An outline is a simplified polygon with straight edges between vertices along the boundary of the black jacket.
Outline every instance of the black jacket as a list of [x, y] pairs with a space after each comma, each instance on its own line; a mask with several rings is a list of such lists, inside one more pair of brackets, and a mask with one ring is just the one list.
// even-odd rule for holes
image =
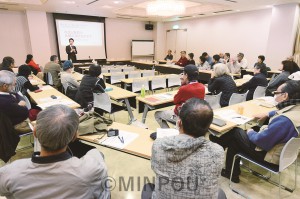
[[16, 154], [15, 151], [20, 139], [18, 135], [15, 133], [14, 128], [9, 118], [2, 112], [0, 112], [0, 127], [1, 125], [0, 132], [0, 159], [2, 159], [5, 163], [9, 161], [10, 158]]
[[231, 76], [227, 75], [223, 75], [223, 76], [211, 78], [208, 83], [208, 90], [213, 93], [216, 94], [222, 92], [220, 103], [221, 107], [228, 106], [229, 101], [232, 94], [237, 92], [237, 88], [235, 83]]
[[107, 88], [106, 87], [104, 82], [102, 78], [99, 78], [88, 75], [85, 75], [82, 79], [81, 83], [76, 94], [75, 100], [80, 104], [82, 108], [86, 108], [89, 103], [92, 102], [93, 102], [93, 91], [96, 86], [96, 83], [100, 84], [103, 89]]
[[241, 89], [245, 90], [249, 90], [249, 91], [247, 95], [247, 101], [253, 99], [253, 96], [254, 92], [257, 87], [257, 86], [261, 86], [266, 87], [268, 84], [268, 82], [265, 75], [261, 73], [257, 74], [255, 74], [248, 82], [244, 83], [241, 87]]
[[67, 46], [66, 47], [66, 52], [68, 55], [68, 60], [70, 60], [71, 58], [72, 62], [76, 62], [77, 58], [76, 56], [77, 52], [76, 46], [72, 46], [73, 49], [75, 49], [75, 52], [71, 52], [71, 46], [69, 45]]

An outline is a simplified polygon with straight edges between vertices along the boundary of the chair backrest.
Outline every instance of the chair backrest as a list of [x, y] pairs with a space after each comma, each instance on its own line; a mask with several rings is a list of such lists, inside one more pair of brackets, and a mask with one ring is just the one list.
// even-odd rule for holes
[[109, 68], [102, 68], [101, 71], [101, 73], [109, 73]]
[[123, 68], [123, 72], [127, 72], [134, 71], [134, 67], [127, 67], [127, 66]]
[[144, 70], [142, 71], [143, 77], [155, 76], [153, 75], [155, 75], [155, 71], [153, 70]]
[[282, 150], [280, 156], [279, 166], [279, 170], [280, 172], [284, 170], [284, 169], [288, 167], [297, 159], [300, 147], [300, 138], [291, 138], [285, 145]]
[[218, 95], [205, 95], [205, 99], [204, 100], [208, 102], [212, 109], [216, 109], [221, 108], [220, 104], [220, 100], [222, 93], [221, 91]]
[[48, 80], [47, 84], [52, 85], [54, 85], [53, 80], [52, 74], [49, 72], [47, 74], [47, 80]]
[[111, 112], [111, 101], [109, 95], [106, 93], [93, 93], [94, 105], [94, 107], [101, 109], [109, 113]]
[[110, 69], [110, 73], [113, 73], [122, 72], [122, 68], [120, 67], [118, 68], [112, 68]]
[[180, 76], [181, 75], [169, 75], [168, 80], [168, 87], [172, 87], [179, 86], [181, 85]]
[[32, 107], [31, 106], [31, 104], [29, 100], [26, 96], [21, 93], [21, 91], [16, 92], [19, 94], [17, 95], [19, 95], [23, 98], [26, 103], [26, 106], [29, 111]]
[[257, 86], [255, 90], [253, 95], [253, 99], [260, 98], [260, 97], [264, 97], [265, 95], [265, 94], [267, 87]]
[[166, 77], [162, 77], [158, 76], [157, 77], [153, 77], [151, 83], [151, 88], [152, 90], [160, 88], [166, 88]]
[[122, 79], [125, 79], [125, 74], [122, 72], [117, 72], [115, 73], [111, 73], [111, 84], [120, 83], [121, 78]]
[[139, 71], [130, 71], [128, 74], [128, 78], [140, 78], [141, 76], [141, 72]]
[[137, 92], [141, 91], [141, 90], [144, 85], [145, 90], [149, 90], [149, 80], [144, 78], [142, 79], [133, 79], [132, 86], [132, 92]]
[[245, 93], [241, 94], [233, 93], [230, 98], [229, 102], [229, 106], [232, 105], [246, 101], [246, 96], [247, 98], [248, 91]]

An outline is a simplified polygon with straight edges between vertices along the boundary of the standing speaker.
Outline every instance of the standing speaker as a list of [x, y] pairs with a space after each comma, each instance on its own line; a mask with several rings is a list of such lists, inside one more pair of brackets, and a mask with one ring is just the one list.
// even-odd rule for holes
[[145, 29], [148, 30], [153, 30], [153, 24], [145, 24]]

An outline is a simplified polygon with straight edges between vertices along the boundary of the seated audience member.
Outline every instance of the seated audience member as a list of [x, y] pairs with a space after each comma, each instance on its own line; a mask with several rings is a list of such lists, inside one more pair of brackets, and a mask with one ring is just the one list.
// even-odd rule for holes
[[86, 108], [87, 107], [89, 103], [93, 102], [93, 90], [96, 86], [97, 84], [103, 88], [104, 89], [106, 88], [105, 84], [102, 78], [99, 77], [101, 73], [101, 68], [99, 65], [93, 64], [94, 65], [90, 65], [88, 74], [83, 76], [83, 77], [78, 90], [76, 94], [76, 101], [80, 104], [82, 108]]
[[200, 70], [211, 70], [211, 67], [209, 63], [207, 62], [205, 57], [204, 56], [200, 56], [199, 58], [200, 62], [199, 67]]
[[165, 58], [163, 59], [166, 61], [171, 60], [169, 61], [173, 60], [172, 50], [169, 49]]
[[212, 70], [214, 68], [212, 67], [216, 64], [221, 63], [220, 60], [220, 56], [216, 54], [216, 55], [213, 56], [213, 62], [211, 66]]
[[265, 65], [267, 71], [268, 71], [272, 70], [268, 67], [266, 65], [264, 62], [265, 60], [265, 56], [263, 55], [259, 55], [257, 61], [258, 62], [254, 64], [254, 68], [257, 64], [261, 64]]
[[39, 89], [39, 87], [37, 86], [33, 86], [29, 80], [29, 76], [31, 75], [31, 70], [29, 66], [27, 65], [21, 65], [18, 69], [18, 73], [16, 81], [15, 92], [19, 92], [19, 90], [22, 94], [27, 96], [28, 97], [27, 89], [31, 91], [34, 91]]
[[187, 65], [196, 65], [194, 59], [193, 59], [194, 57], [194, 53], [189, 53], [188, 56], [188, 60]]
[[180, 109], [182, 104], [187, 100], [191, 98], [195, 98], [204, 99], [205, 95], [205, 88], [203, 84], [197, 82], [199, 72], [197, 67], [193, 65], [188, 65], [184, 67], [183, 73], [181, 79], [181, 86], [178, 91], [176, 95], [175, 94], [173, 102], [175, 105], [175, 110], [157, 111], [155, 113], [155, 118], [156, 120], [159, 124], [161, 128], [169, 128], [168, 121], [173, 123], [176, 122], [179, 110]]
[[267, 87], [268, 83], [267, 78], [267, 72], [265, 64], [261, 63], [257, 63], [254, 68], [253, 73], [254, 71], [254, 76], [247, 82], [242, 85], [241, 88], [242, 90], [246, 90], [250, 91], [248, 92], [246, 100], [252, 100], [254, 92], [257, 87], [258, 86]]
[[38, 114], [34, 135], [38, 140], [41, 145], [41, 151], [33, 153], [32, 158], [16, 160], [12, 163], [0, 168], [0, 194], [10, 198], [34, 198], [38, 196], [45, 198], [97, 198], [106, 199], [110, 198], [110, 192], [106, 188], [107, 169], [102, 155], [96, 148], [89, 151], [81, 158], [74, 157], [67, 145], [76, 139], [79, 120], [78, 116], [74, 110], [64, 105], [54, 105], [44, 110]]
[[[278, 87], [277, 91], [275, 93], [275, 101], [278, 102], [277, 111], [272, 111], [266, 114], [258, 114], [254, 116], [260, 121], [270, 118], [268, 125], [262, 126], [258, 133], [254, 129], [250, 129], [246, 132], [242, 129], [238, 128], [234, 128], [219, 138], [211, 135], [210, 138], [213, 142], [220, 144], [224, 149], [227, 148], [226, 162], [226, 166], [221, 175], [229, 179], [232, 166], [233, 158], [237, 153], [243, 153], [258, 161], [266, 161], [266, 162], [278, 165], [281, 151], [285, 143], [289, 141], [293, 137], [298, 137], [299, 133], [300, 121], [299, 113], [300, 109], [300, 85], [299, 81], [290, 80]], [[236, 160], [234, 167], [232, 181], [238, 183], [240, 171], [239, 160]]]
[[80, 85], [73, 76], [72, 74], [73, 70], [73, 65], [71, 61], [67, 60], [66, 60], [63, 65], [63, 72], [61, 72], [61, 82], [63, 86], [65, 91], [67, 90], [68, 86], [76, 87], [76, 89]]
[[246, 59], [245, 57], [244, 59], [244, 54], [242, 53], [240, 53], [237, 55], [237, 59], [235, 60], [233, 60], [233, 62], [231, 66], [232, 66], [230, 70], [231, 73], [236, 74], [237, 74], [241, 72], [241, 69], [247, 69], [248, 67], [248, 63]]
[[16, 65], [14, 65], [15, 63], [15, 62], [13, 58], [8, 56], [6, 57], [4, 57], [1, 64], [0, 70], [7, 70], [11, 72], [13, 72], [12, 68]]
[[230, 62], [231, 61], [230, 58], [230, 53], [225, 53], [224, 56], [224, 64], [226, 64]]
[[53, 83], [55, 88], [58, 89], [60, 86], [61, 88], [61, 82], [59, 78], [59, 74], [61, 71], [61, 67], [59, 63], [59, 59], [58, 59], [57, 55], [52, 55], [50, 58], [50, 62], [49, 62], [45, 65], [44, 72], [44, 73], [48, 73], [49, 72], [52, 76]]
[[28, 54], [26, 58], [25, 64], [26, 63], [29, 67], [30, 65], [33, 74], [36, 75], [40, 72], [41, 72], [41, 70], [38, 64], [37, 65], [33, 59], [33, 55], [29, 54]]
[[[213, 118], [213, 111], [207, 102], [203, 100], [195, 98], [193, 98], [186, 101], [186, 103], [182, 106], [177, 123], [180, 135], [158, 139], [153, 144], [152, 149], [151, 166], [156, 176], [154, 191], [152, 197], [153, 199], [160, 198], [217, 198], [219, 186], [218, 183], [224, 159], [224, 152], [220, 146], [209, 141], [205, 137]], [[178, 187], [173, 184], [176, 180], [175, 178], [179, 179]], [[187, 188], [192, 186], [192, 189]]]
[[[13, 93], [16, 81], [16, 77], [14, 73], [9, 71], [3, 70], [4, 71], [0, 71], [0, 111], [10, 119], [13, 125], [19, 124], [20, 123], [27, 119], [29, 113], [25, 103], [18, 94]], [[0, 179], [2, 178], [0, 175]]]
[[209, 56], [207, 52], [203, 52], [202, 55], [203, 56], [205, 57], [207, 62], [211, 65], [213, 64], [213, 59]]
[[268, 85], [268, 90], [271, 92], [276, 90], [279, 86], [287, 81], [289, 76], [293, 73], [295, 72], [295, 66], [293, 61], [289, 61], [286, 60], [282, 61], [282, 67], [279, 69], [283, 71], [278, 75], [270, 80], [269, 84]]
[[220, 102], [221, 107], [229, 106], [228, 105], [229, 101], [232, 94], [237, 92], [237, 88], [235, 83], [232, 77], [230, 76], [229, 71], [226, 65], [224, 64], [216, 64], [214, 67], [214, 73], [213, 73], [211, 78], [208, 83], [208, 90], [214, 94], [218, 94], [221, 92], [222, 92]]
[[186, 51], [181, 51], [181, 53], [180, 51], [181, 55], [180, 59], [176, 62], [175, 60], [176, 63], [174, 64], [184, 67], [187, 65], [188, 61], [188, 59], [186, 57]]

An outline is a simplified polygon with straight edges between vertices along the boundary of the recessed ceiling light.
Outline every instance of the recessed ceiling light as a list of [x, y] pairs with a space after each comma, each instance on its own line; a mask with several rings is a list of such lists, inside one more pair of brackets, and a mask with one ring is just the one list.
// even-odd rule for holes
[[103, 6], [102, 7], [102, 8], [107, 9], [111, 9], [112, 7], [113, 6], [105, 5]]
[[63, 3], [68, 4], [75, 4], [77, 2], [73, 1], [63, 1]]
[[119, 1], [113, 1], [114, 4], [119, 4], [121, 2]]
[[265, 7], [269, 8], [274, 7], [272, 5], [268, 5]]
[[216, 15], [216, 13], [211, 13], [214, 15]]
[[193, 17], [196, 17], [194, 14]]
[[235, 10], [238, 12], [240, 12], [240, 10]]

